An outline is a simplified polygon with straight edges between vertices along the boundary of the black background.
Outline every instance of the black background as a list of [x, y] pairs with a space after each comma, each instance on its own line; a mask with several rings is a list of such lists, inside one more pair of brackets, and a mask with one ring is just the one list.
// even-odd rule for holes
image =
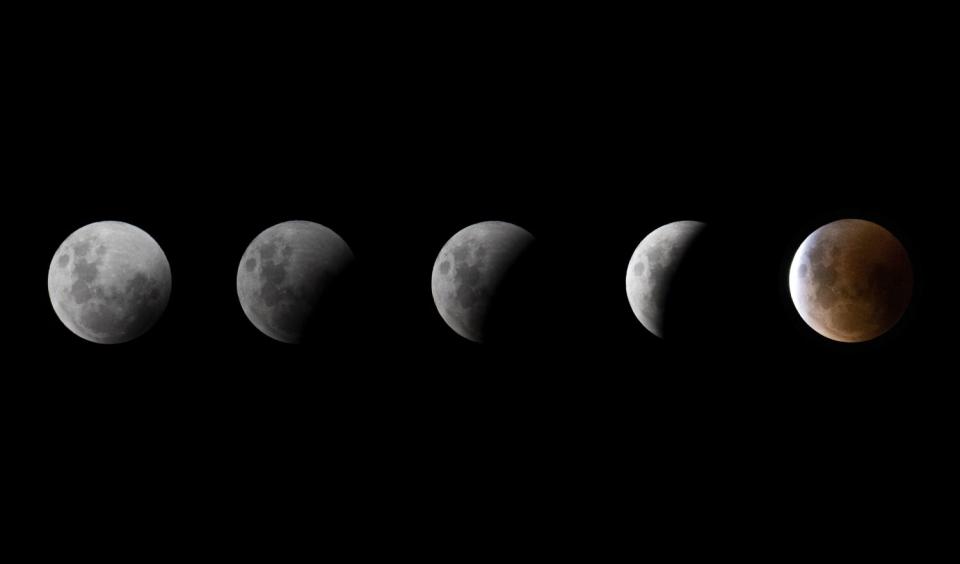
[[[74, 523], [97, 509], [116, 516], [168, 516], [196, 534], [226, 522], [328, 527], [361, 537], [377, 523], [395, 533], [410, 525], [454, 536], [471, 530], [494, 539], [524, 537], [548, 523], [599, 528], [611, 540], [628, 539], [639, 528], [680, 535], [694, 522], [777, 529], [781, 519], [830, 524], [809, 536], [822, 539], [866, 520], [895, 528], [919, 522], [941, 495], [956, 391], [944, 354], [947, 312], [955, 305], [944, 251], [945, 196], [955, 184], [955, 110], [938, 34], [880, 32], [868, 37], [774, 26], [752, 36], [711, 27], [608, 26], [604, 22], [523, 27], [397, 26], [384, 14], [375, 24], [287, 30], [281, 21], [241, 27], [214, 18], [194, 29], [132, 27], [115, 36], [60, 24], [71, 34], [37, 33], [16, 49], [13, 164], [7, 199], [19, 251], [15, 360], [7, 371], [5, 399], [22, 488], [35, 498], [32, 520], [55, 513]], [[822, 224], [848, 216], [872, 220], [893, 231], [909, 251], [917, 277], [912, 305], [897, 327], [872, 343], [832, 343], [806, 327], [792, 306], [787, 287], [788, 264], [801, 240]], [[148, 334], [128, 344], [98, 347], [63, 328], [50, 306], [44, 281], [55, 248], [76, 228], [100, 220], [121, 220], [140, 226], [161, 244], [171, 264], [174, 288], [166, 314]], [[340, 233], [358, 257], [356, 283], [342, 331], [310, 346], [285, 346], [259, 333], [246, 319], [236, 298], [235, 279], [241, 253], [260, 230], [290, 218], [316, 221]], [[539, 329], [514, 342], [482, 347], [460, 338], [444, 324], [431, 300], [430, 273], [438, 251], [455, 231], [485, 219], [510, 221], [533, 233], [541, 250]], [[708, 222], [719, 242], [708, 273], [717, 298], [702, 318], [710, 336], [672, 342], [653, 337], [634, 318], [624, 292], [625, 267], [637, 243], [655, 227], [684, 218]]]

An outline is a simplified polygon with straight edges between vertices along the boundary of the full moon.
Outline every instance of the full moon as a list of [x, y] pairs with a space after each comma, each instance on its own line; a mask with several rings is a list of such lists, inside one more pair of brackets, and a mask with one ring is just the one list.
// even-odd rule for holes
[[672, 280], [688, 250], [707, 225], [696, 221], [678, 221], [660, 227], [649, 234], [640, 242], [628, 264], [626, 276], [626, 291], [628, 300], [634, 313], [643, 326], [656, 336], [663, 338], [666, 312], [666, 304]]
[[169, 263], [160, 246], [149, 234], [130, 224], [114, 221], [105, 221], [90, 224], [75, 231], [61, 245], [54, 256], [48, 274], [48, 290], [53, 307], [60, 320], [75, 334], [91, 342], [110, 344], [126, 342], [141, 336], [153, 326], [165, 310], [171, 291], [171, 275]]
[[353, 262], [354, 256], [346, 242], [331, 229], [311, 221], [288, 221], [271, 227], [259, 234], [248, 246], [241, 260], [237, 275], [237, 292], [243, 311], [251, 322], [265, 335], [286, 343], [298, 343], [302, 341], [307, 327], [324, 295]]
[[484, 342], [486, 335], [486, 325], [496, 295], [508, 273], [524, 252], [528, 250], [534, 241], [534, 237], [522, 227], [500, 221], [488, 221], [469, 226], [456, 233], [442, 248], [435, 262], [432, 275], [432, 291], [435, 304], [441, 316], [450, 328], [463, 337], [474, 342]]
[[832, 340], [844, 342], [862, 342], [876, 338], [894, 326], [908, 307], [912, 295], [913, 277], [911, 264], [905, 248], [889, 231], [872, 222], [855, 219], [843, 219], [822, 226], [805, 239], [794, 256], [789, 273], [789, 288], [794, 305], [805, 322], [818, 333]]

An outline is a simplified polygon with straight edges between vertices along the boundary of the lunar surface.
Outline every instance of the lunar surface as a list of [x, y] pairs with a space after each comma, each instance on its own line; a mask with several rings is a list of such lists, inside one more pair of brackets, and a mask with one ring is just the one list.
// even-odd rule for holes
[[149, 330], [164, 312], [171, 292], [171, 273], [167, 259], [157, 242], [147, 233], [135, 226], [123, 222], [105, 221], [90, 224], [77, 230], [65, 240], [54, 255], [48, 274], [48, 290], [56, 315], [73, 333], [89, 341], [106, 344], [120, 343], [132, 340]]
[[688, 250], [706, 226], [702, 222], [690, 221], [678, 221], [660, 227], [649, 234], [640, 242], [629, 262], [626, 275], [626, 289], [628, 300], [635, 315], [645, 328], [658, 337], [664, 337], [664, 323], [666, 312], [666, 304], [672, 279]]
[[807, 237], [796, 252], [790, 268], [789, 287], [794, 305], [805, 322], [818, 333], [830, 339], [843, 342], [861, 342], [877, 338], [895, 325], [908, 307], [912, 295], [913, 275], [910, 260], [902, 244], [886, 229], [867, 220], [844, 219], [824, 225]]
[[444, 245], [435, 262], [432, 275], [432, 291], [435, 303], [443, 320], [459, 335], [472, 341], [483, 342], [486, 336], [485, 329], [492, 305], [503, 281], [522, 254], [533, 244], [534, 237], [522, 228], [506, 222], [490, 221], [471, 225], [458, 232]]
[[300, 343], [303, 339], [305, 331], [324, 295], [353, 262], [354, 255], [344, 240], [332, 230], [319, 224], [307, 221], [288, 221], [266, 229], [251, 242], [241, 259], [237, 276], [237, 293], [243, 310], [251, 322], [263, 333], [277, 340], [288, 343]]

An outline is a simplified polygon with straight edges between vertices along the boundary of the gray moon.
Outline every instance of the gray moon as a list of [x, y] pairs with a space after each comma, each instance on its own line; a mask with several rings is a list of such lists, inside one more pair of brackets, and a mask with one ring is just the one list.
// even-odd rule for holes
[[626, 274], [626, 291], [628, 300], [634, 313], [643, 326], [656, 336], [663, 338], [666, 303], [672, 279], [688, 250], [706, 226], [703, 222], [691, 221], [677, 221], [660, 227], [648, 234], [639, 244], [629, 261]]
[[171, 275], [169, 263], [159, 244], [147, 233], [135, 226], [118, 221], [104, 221], [87, 225], [75, 231], [61, 245], [53, 257], [48, 274], [48, 290], [54, 310], [65, 326], [77, 335], [91, 342], [106, 344], [122, 343], [137, 338], [149, 330], [164, 313], [171, 291]]
[[909, 305], [913, 286], [913, 271], [907, 252], [898, 239], [880, 225], [860, 219], [843, 219], [822, 226], [805, 239], [794, 256], [789, 273], [789, 288], [794, 305], [805, 322], [824, 337], [841, 342], [861, 342], [871, 340], [885, 333], [897, 323]]
[[260, 233], [248, 246], [241, 260], [237, 275], [237, 292], [243, 311], [256, 328], [268, 336], [284, 343], [298, 343], [303, 340], [305, 328], [320, 301], [333, 282], [347, 270], [355, 258], [348, 245], [337, 233], [322, 225], [308, 221], [288, 221], [273, 226]]
[[496, 221], [487, 221], [468, 226], [457, 233], [443, 246], [435, 262], [432, 274], [432, 291], [435, 304], [441, 316], [448, 326], [461, 336], [475, 342], [483, 342], [485, 338], [484, 330], [492, 302], [502, 281], [517, 260], [534, 242], [534, 237], [523, 228], [506, 222]]

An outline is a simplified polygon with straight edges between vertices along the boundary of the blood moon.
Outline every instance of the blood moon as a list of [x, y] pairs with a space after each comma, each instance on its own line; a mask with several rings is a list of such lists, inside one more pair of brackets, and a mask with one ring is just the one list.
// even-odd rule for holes
[[805, 322], [824, 337], [841, 342], [861, 342], [871, 340], [885, 333], [897, 323], [909, 305], [913, 286], [913, 271], [907, 252], [898, 239], [883, 227], [872, 222], [858, 219], [842, 219], [822, 226], [807, 237], [796, 251], [789, 273], [789, 288], [794, 305]]

